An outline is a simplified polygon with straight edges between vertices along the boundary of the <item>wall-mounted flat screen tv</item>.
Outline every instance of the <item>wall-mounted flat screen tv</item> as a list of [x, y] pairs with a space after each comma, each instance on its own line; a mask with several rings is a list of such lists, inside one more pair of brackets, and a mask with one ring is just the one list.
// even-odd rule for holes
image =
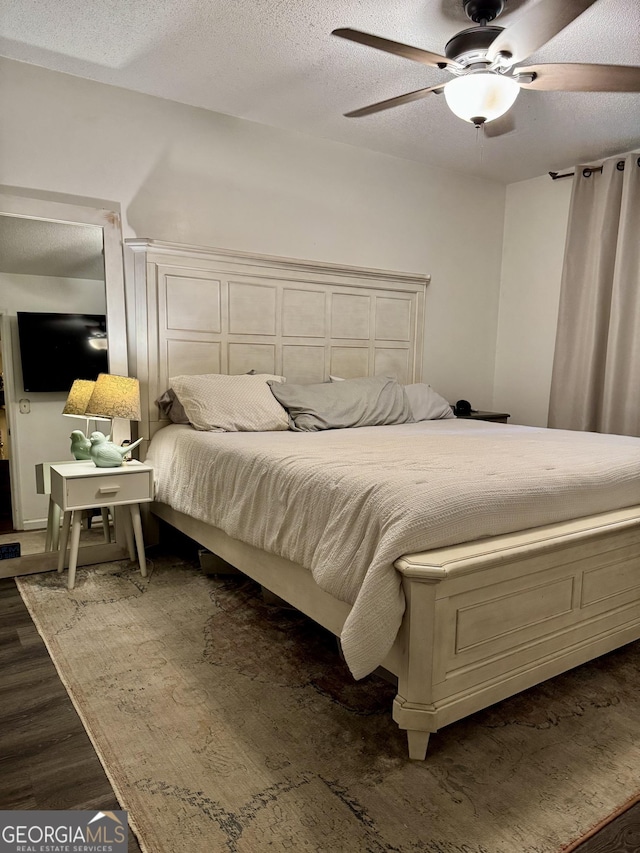
[[75, 379], [95, 380], [99, 373], [108, 373], [107, 332], [105, 315], [93, 314], [26, 312], [17, 312], [20, 356], [23, 376], [23, 387], [25, 392], [68, 392]]

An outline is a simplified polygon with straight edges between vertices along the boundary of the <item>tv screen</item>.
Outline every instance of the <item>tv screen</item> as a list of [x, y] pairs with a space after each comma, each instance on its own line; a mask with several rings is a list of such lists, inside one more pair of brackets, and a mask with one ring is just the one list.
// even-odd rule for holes
[[95, 380], [99, 373], [108, 373], [106, 316], [97, 314], [47, 313], [36, 312], [17, 312], [20, 354], [23, 377], [24, 392], [68, 392], [75, 379]]

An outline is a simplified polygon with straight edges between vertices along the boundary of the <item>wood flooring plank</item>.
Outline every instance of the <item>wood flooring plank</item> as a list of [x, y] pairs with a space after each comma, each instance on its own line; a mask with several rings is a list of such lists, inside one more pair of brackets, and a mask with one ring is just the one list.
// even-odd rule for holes
[[[24, 780], [17, 780], [15, 786], [11, 786], [11, 780], [3, 780], [2, 792], [0, 796], [0, 808], [3, 810], [33, 810], [38, 809], [38, 805], [29, 784], [25, 784]], [[4, 773], [4, 767], [2, 772]]]
[[[2, 623], [2, 630], [9, 628], [15, 629], [22, 626], [26, 625], [24, 608], [21, 605], [21, 601], [10, 600], [6, 600], [6, 593], [4, 602], [3, 600], [2, 613], [3, 618]], [[27, 615], [29, 615], [27, 610]]]
[[[31, 776], [31, 783], [36, 801], [48, 803], [47, 808], [58, 809], [85, 809], [95, 807], [103, 808], [105, 797], [105, 788], [101, 765], [97, 773], [96, 763], [97, 757], [88, 752], [85, 738], [78, 732], [70, 736], [65, 742], [49, 746], [44, 757], [33, 756], [25, 769]], [[113, 793], [108, 791], [112, 798]]]
[[[20, 644], [23, 649], [33, 648], [41, 648], [43, 645], [43, 641], [33, 623], [26, 625], [17, 625], [16, 630]], [[45, 647], [44, 652], [48, 655]]]
[[603, 828], [595, 835], [577, 847], [574, 853], [638, 853], [640, 849], [640, 804], [636, 804]]

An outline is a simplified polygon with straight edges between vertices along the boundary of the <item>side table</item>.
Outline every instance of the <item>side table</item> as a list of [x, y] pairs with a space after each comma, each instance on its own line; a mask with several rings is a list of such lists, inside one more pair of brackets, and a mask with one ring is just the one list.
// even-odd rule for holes
[[153, 467], [134, 460], [115, 468], [99, 468], [91, 461], [74, 464], [55, 464], [50, 466], [51, 486], [51, 498], [63, 513], [63, 519], [57, 572], [62, 572], [64, 568], [68, 538], [71, 529], [69, 560], [68, 589], [74, 587], [83, 510], [129, 506], [130, 523], [124, 522], [129, 553], [132, 560], [137, 556], [142, 577], [146, 577], [146, 563], [140, 509], [140, 503], [153, 501]]
[[[50, 470], [52, 465], [73, 465], [82, 464], [83, 460], [65, 460], [58, 462], [49, 462], [39, 463], [35, 465], [36, 487], [37, 494], [49, 495], [49, 501], [45, 547], [45, 551], [58, 551], [61, 513], [60, 508], [51, 497], [51, 475]], [[109, 524], [109, 510], [102, 506], [101, 510], [105, 541], [110, 543]]]
[[511, 414], [507, 413], [486, 411], [474, 411], [467, 415], [457, 415], [456, 417], [463, 419], [471, 419], [495, 422], [500, 423], [507, 423]]

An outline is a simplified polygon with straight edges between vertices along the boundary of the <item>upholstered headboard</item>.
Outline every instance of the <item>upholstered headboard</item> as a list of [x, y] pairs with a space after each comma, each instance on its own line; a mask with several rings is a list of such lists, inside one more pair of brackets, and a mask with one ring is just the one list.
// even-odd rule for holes
[[405, 384], [421, 380], [425, 293], [429, 276], [334, 265], [181, 245], [140, 238], [124, 241], [130, 298], [134, 300], [135, 325], [130, 328], [131, 373], [141, 380], [142, 414], [139, 433], [149, 439], [164, 422], [154, 401], [169, 387], [169, 378], [178, 374], [263, 372], [283, 375], [291, 382], [322, 382], [332, 374], [347, 378], [379, 374], [392, 375]]

